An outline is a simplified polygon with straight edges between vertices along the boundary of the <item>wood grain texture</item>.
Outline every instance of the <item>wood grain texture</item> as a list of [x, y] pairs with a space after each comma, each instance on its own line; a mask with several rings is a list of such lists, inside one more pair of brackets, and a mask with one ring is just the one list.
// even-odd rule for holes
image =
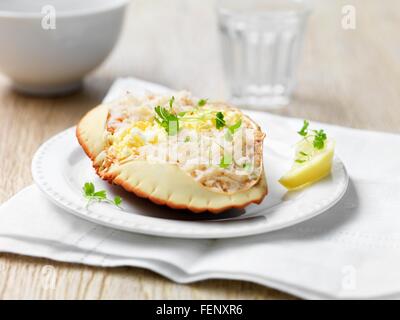
[[[200, 96], [226, 98], [226, 89], [219, 56], [217, 30], [212, 0], [169, 0], [167, 6], [164, 0], [136, 0], [130, 7], [121, 40], [113, 54], [103, 66], [87, 78], [84, 90], [72, 96], [54, 99], [41, 99], [17, 95], [11, 89], [9, 83], [4, 77], [0, 77], [0, 154], [4, 157], [0, 164], [0, 201], [4, 201], [25, 186], [31, 184], [30, 164], [33, 154], [39, 145], [52, 135], [75, 124], [86, 111], [99, 103], [114, 79], [121, 76], [133, 76], [161, 83], [177, 89], [186, 88]], [[400, 25], [400, 3], [396, 0], [349, 0], [345, 1], [316, 1], [316, 7], [310, 19], [301, 62], [298, 72], [298, 83], [292, 103], [276, 113], [353, 127], [400, 133], [400, 43], [397, 38]], [[190, 285], [175, 284], [151, 272], [136, 268], [95, 268], [24, 257], [8, 254], [0, 254], [0, 299], [129, 299], [151, 298], [192, 299], [236, 298], [251, 299], [284, 299], [293, 297], [275, 290], [240, 281], [204, 281]], [[346, 4], [354, 5], [357, 11], [357, 25], [355, 30], [344, 30], [341, 26], [342, 6]], [[48, 273], [55, 275], [55, 283], [48, 283]]]

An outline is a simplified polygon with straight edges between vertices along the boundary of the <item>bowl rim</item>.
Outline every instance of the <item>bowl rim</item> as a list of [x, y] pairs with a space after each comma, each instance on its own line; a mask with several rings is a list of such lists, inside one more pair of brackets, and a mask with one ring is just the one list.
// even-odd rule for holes
[[[57, 13], [57, 18], [63, 18], [81, 16], [96, 14], [114, 10], [123, 7], [127, 6], [132, 1], [128, 0], [115, 0], [111, 1], [107, 4], [100, 5], [96, 7], [85, 9], [79, 10], [81, 9], [73, 10], [64, 10]], [[0, 10], [0, 18], [43, 18], [43, 13], [39, 12], [22, 12], [6, 10]]]

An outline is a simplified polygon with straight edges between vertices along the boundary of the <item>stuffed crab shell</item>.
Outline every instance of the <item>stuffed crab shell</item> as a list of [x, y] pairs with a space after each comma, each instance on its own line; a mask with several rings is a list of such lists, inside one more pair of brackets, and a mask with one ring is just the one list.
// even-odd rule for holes
[[80, 122], [77, 128], [77, 135], [79, 142], [92, 161], [97, 174], [103, 179], [121, 186], [125, 189], [158, 204], [167, 205], [173, 208], [188, 209], [194, 212], [208, 211], [216, 213], [232, 208], [242, 208], [251, 203], [260, 203], [268, 192], [263, 167], [263, 154], [262, 150], [264, 135], [259, 126], [237, 109], [231, 107], [225, 103], [193, 98], [189, 92], [177, 92], [169, 95], [159, 95], [151, 94], [140, 96], [129, 94], [125, 97], [111, 103], [102, 105], [90, 111]]

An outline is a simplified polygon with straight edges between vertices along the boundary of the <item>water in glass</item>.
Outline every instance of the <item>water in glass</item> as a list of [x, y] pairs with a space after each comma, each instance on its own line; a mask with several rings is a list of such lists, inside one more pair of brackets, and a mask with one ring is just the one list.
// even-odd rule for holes
[[287, 0], [220, 0], [218, 4], [219, 26], [221, 37], [224, 66], [233, 102], [240, 105], [254, 107], [274, 107], [288, 104], [293, 89], [295, 71], [299, 56], [309, 8], [305, 1]]

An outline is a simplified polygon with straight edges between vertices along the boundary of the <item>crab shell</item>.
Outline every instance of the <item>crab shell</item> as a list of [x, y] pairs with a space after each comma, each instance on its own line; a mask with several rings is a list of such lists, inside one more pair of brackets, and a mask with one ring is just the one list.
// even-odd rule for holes
[[102, 152], [105, 147], [105, 140], [104, 135], [110, 108], [106, 105], [100, 105], [90, 111], [82, 118], [77, 127], [76, 132], [77, 139], [87, 155], [92, 161], [97, 174], [103, 179], [113, 184], [120, 185], [127, 191], [160, 205], [165, 205], [174, 209], [187, 209], [196, 213], [204, 212], [219, 213], [232, 208], [241, 209], [252, 203], [260, 204], [267, 193], [267, 186], [264, 169], [257, 183], [249, 189], [232, 194], [219, 193], [207, 189], [182, 170], [176, 165], [168, 163], [150, 163], [143, 161], [132, 161], [119, 165], [113, 165], [107, 173], [100, 174], [99, 169], [103, 161]]

